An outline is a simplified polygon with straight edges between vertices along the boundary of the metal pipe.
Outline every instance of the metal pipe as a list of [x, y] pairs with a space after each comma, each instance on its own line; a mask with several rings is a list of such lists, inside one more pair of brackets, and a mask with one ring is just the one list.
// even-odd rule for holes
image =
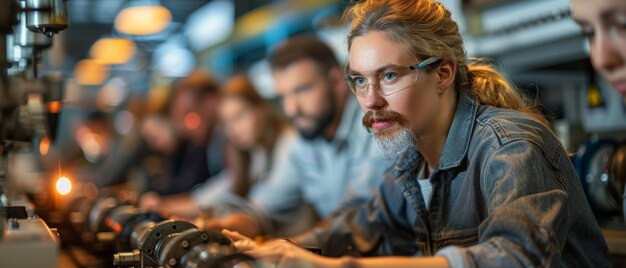
[[8, 81], [7, 76], [8, 78], [7, 72], [8, 66], [7, 51], [7, 35], [5, 34], [0, 34], [0, 64], [1, 68], [0, 79], [2, 79], [2, 85], [3, 93], [8, 93]]

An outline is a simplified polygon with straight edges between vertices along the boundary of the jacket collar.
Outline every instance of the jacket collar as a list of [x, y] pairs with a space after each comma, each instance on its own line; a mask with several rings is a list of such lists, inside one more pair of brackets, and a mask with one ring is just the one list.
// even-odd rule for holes
[[[473, 95], [469, 93], [459, 93], [454, 117], [448, 134], [441, 157], [438, 170], [452, 169], [461, 165], [467, 154], [479, 106]], [[413, 145], [401, 152], [395, 166], [396, 176], [406, 172], [415, 166], [418, 162], [422, 160], [422, 156]]]
[[466, 93], [460, 93], [458, 96], [457, 106], [452, 124], [447, 136], [442, 155], [440, 160], [439, 169], [442, 170], [458, 167], [466, 157], [474, 127], [479, 105], [472, 94]]

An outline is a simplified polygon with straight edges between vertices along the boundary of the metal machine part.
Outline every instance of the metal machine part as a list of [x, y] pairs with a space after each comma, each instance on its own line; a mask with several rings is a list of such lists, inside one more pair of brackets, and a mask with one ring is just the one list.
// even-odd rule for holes
[[[57, 17], [56, 13], [67, 13], [64, 9], [65, 5], [45, 4], [46, 1], [35, 1], [29, 4], [24, 0], [0, 0], [2, 20], [0, 22], [0, 66], [2, 67], [0, 75], [0, 147], [4, 157], [9, 149], [7, 143], [14, 141], [31, 141], [38, 138], [50, 137], [53, 132], [50, 128], [48, 117], [52, 114], [58, 114], [58, 109], [51, 108], [50, 104], [59, 104], [62, 99], [63, 85], [63, 80], [60, 76], [48, 77], [37, 77], [37, 56], [40, 51], [51, 46], [51, 34], [59, 31], [62, 27], [37, 28], [39, 32], [31, 32], [26, 19], [29, 13], [46, 14], [54, 13], [51, 18]], [[61, 25], [64, 20], [60, 20], [54, 25]], [[17, 69], [9, 72], [11, 65]], [[1, 188], [0, 193], [4, 193]]]
[[582, 146], [572, 160], [577, 172], [581, 179], [582, 184], [595, 215], [601, 219], [610, 220], [623, 213], [624, 193], [624, 188], [626, 185], [626, 143], [616, 144], [610, 140], [596, 139], [591, 139]]
[[256, 267], [254, 259], [243, 254], [237, 253], [230, 240], [217, 231], [202, 230], [189, 222], [178, 220], [166, 220], [153, 212], [144, 211], [132, 205], [121, 203], [115, 198], [102, 198], [94, 200], [85, 197], [76, 199], [67, 207], [71, 210], [66, 212], [66, 219], [82, 239], [83, 247], [89, 244], [88, 248], [103, 256], [115, 247], [119, 253], [113, 255], [113, 266], [124, 267], [233, 267], [235, 263], [247, 263], [243, 267]]
[[[5, 119], [18, 112], [18, 107], [26, 105], [26, 96], [30, 94], [39, 94], [44, 104], [57, 101], [61, 101], [62, 91], [56, 92], [63, 87], [63, 79], [49, 79], [37, 77], [37, 69], [38, 53], [50, 47], [52, 43], [51, 35], [67, 27], [67, 13], [65, 9], [65, 0], [45, 0], [37, 1], [15, 0], [0, 0], [0, 6], [2, 6], [0, 26], [0, 66], [2, 67], [0, 75], [0, 120], [2, 136], [2, 140], [8, 140], [3, 134], [15, 131], [16, 130], [6, 126]], [[37, 18], [35, 25], [27, 19], [31, 15]], [[9, 73], [9, 67], [18, 67], [13, 70]], [[47, 86], [58, 82], [62, 86], [53, 85]]]
[[611, 192], [615, 199], [619, 199], [623, 198], [623, 190], [626, 185], [626, 142], [619, 145], [615, 150], [611, 158], [609, 170], [609, 179]]
[[[58, 109], [53, 109], [51, 104], [59, 104], [62, 98], [63, 86], [62, 79], [37, 77], [37, 54], [51, 45], [52, 35], [67, 27], [67, 13], [64, 5], [36, 3], [29, 4], [23, 0], [0, 0], [0, 215], [0, 267], [56, 267], [58, 262], [59, 240], [57, 231], [49, 228], [44, 221], [33, 214], [34, 206], [27, 198], [24, 190], [16, 186], [25, 178], [17, 172], [9, 172], [9, 155], [18, 151], [32, 153], [34, 141], [45, 138], [51, 138], [54, 131], [50, 129], [51, 115], [58, 113]], [[27, 22], [29, 16], [33, 17], [34, 23]]]
[[144, 255], [152, 260], [156, 263], [158, 263], [158, 257], [162, 250], [163, 242], [168, 240], [170, 235], [177, 235], [186, 230], [196, 228], [196, 226], [188, 222], [171, 220], [166, 220], [158, 223], [152, 222], [147, 222], [137, 225], [134, 230], [132, 236], [133, 240], [130, 244], [134, 247], [140, 249]]
[[[32, 73], [32, 77], [28, 79], [32, 79], [36, 77], [37, 64], [40, 60], [40, 54], [39, 52], [52, 46], [52, 37], [43, 33], [31, 31], [28, 27], [27, 22], [27, 12], [20, 12], [18, 15], [18, 22], [14, 28], [13, 35], [9, 35], [9, 38], [12, 39], [12, 44], [7, 44], [8, 48], [13, 52], [8, 54], [9, 62], [12, 62], [13, 72], [16, 73], [28, 74]], [[20, 1], [20, 7], [22, 10], [26, 10], [26, 2]]]
[[31, 9], [27, 17], [27, 26], [31, 31], [49, 34], [56, 33], [68, 27], [69, 23], [69, 18], [67, 14], [66, 0], [25, 0], [27, 8]]
[[[208, 244], [213, 245], [217, 245], [231, 249], [231, 241], [217, 232], [209, 231], [204, 231], [196, 228], [192, 228], [177, 234], [173, 234], [164, 239], [161, 247], [158, 262], [163, 263], [171, 264], [180, 262], [183, 257], [188, 253], [189, 249], [199, 245], [204, 245]], [[219, 251], [223, 254], [232, 254], [236, 252]]]
[[134, 250], [131, 252], [123, 252], [115, 254], [114, 253], [113, 260], [113, 264], [114, 266], [125, 267], [131, 267], [141, 265], [141, 252], [138, 250]]
[[117, 251], [128, 251], [134, 249], [131, 245], [132, 237], [134, 229], [138, 224], [145, 222], [158, 222], [166, 220], [154, 212], [143, 211], [131, 205], [125, 205], [114, 208], [104, 222], [116, 235], [116, 247]]
[[[41, 32], [35, 32], [30, 30], [27, 19], [27, 12], [21, 12], [18, 16], [18, 21], [19, 21], [14, 30], [14, 34], [15, 40], [14, 44], [24, 47], [32, 47], [36, 50], [46, 49], [52, 45], [52, 37]], [[27, 9], [26, 2], [20, 2], [20, 7], [23, 9]], [[33, 11], [32, 13], [41, 12], [39, 11]]]
[[621, 206], [610, 193], [611, 191], [609, 181], [609, 172], [608, 168], [610, 163], [610, 159], [615, 149], [613, 145], [608, 144], [598, 148], [590, 159], [589, 168], [586, 179], [589, 184], [589, 196], [591, 200], [601, 211], [609, 213], [617, 212], [621, 212]]
[[117, 267], [224, 267], [212, 265], [219, 263], [226, 265], [235, 261], [245, 261], [250, 263], [249, 267], [254, 267], [254, 259], [246, 255], [237, 253], [230, 240], [217, 231], [209, 231], [199, 229], [189, 222], [173, 220], [167, 220], [159, 222], [147, 221], [140, 223], [135, 226], [130, 239], [130, 246], [136, 250], [129, 252], [121, 252], [113, 255], [113, 264]]
[[88, 224], [89, 230], [95, 233], [107, 231], [107, 228], [104, 222], [109, 212], [119, 204], [115, 198], [106, 198], [97, 201], [94, 206], [89, 213], [89, 217]]
[[3, 7], [0, 11], [0, 95], [5, 98], [0, 98], [0, 109], [4, 109], [15, 108], [15, 106], [11, 106], [9, 102], [5, 99], [9, 90], [9, 83], [7, 74], [8, 60], [7, 54], [9, 49], [7, 46], [9, 42], [8, 36], [13, 32], [13, 26], [17, 23], [18, 3], [14, 0], [0, 0], [0, 5]]
[[14, 49], [15, 47], [19, 48], [19, 46], [15, 46], [14, 37], [13, 35], [7, 35], [6, 38], [6, 55], [7, 67], [8, 67], [18, 62], [21, 57], [22, 59], [21, 52], [18, 48], [18, 50]]
[[89, 213], [94, 205], [94, 201], [84, 197], [80, 197], [71, 201], [71, 203], [67, 206], [67, 210], [65, 213], [65, 221], [69, 223], [73, 229], [79, 233], [84, 232], [88, 230], [87, 224]]
[[618, 204], [621, 203], [622, 209], [622, 213], [626, 219], [626, 205], [624, 204], [626, 201], [625, 195], [626, 193], [626, 141], [618, 146], [613, 154], [610, 162], [609, 173], [609, 180], [612, 197], [617, 200]]
[[[35, 216], [24, 219], [9, 219], [4, 231], [4, 236], [0, 242], [0, 262], [3, 267], [57, 267], [58, 235], [48, 227], [44, 221]], [[35, 258], [29, 257], [33, 254], [37, 254]]]
[[63, 80], [57, 76], [48, 76], [35, 80], [29, 80], [13, 77], [6, 79], [11, 83], [11, 88], [7, 89], [8, 93], [0, 98], [4, 97], [3, 101], [10, 103], [21, 103], [10, 112], [0, 115], [0, 128], [3, 132], [1, 135], [5, 145], [9, 141], [19, 141], [30, 142], [36, 137], [40, 138], [47, 137], [54, 139], [54, 132], [59, 114], [58, 111], [52, 112], [48, 109], [51, 103], [60, 103], [63, 89]]
[[[136, 225], [146, 221], [160, 221], [165, 220], [154, 212], [142, 211], [134, 206], [123, 203], [114, 198], [100, 198], [94, 197], [77, 196], [71, 200], [62, 208], [60, 220], [56, 222], [64, 234], [69, 238], [64, 240], [67, 245], [78, 246], [91, 252], [98, 255], [108, 255], [113, 252], [132, 250], [130, 243], [131, 235], [133, 230]], [[88, 266], [92, 264], [85, 264]]]

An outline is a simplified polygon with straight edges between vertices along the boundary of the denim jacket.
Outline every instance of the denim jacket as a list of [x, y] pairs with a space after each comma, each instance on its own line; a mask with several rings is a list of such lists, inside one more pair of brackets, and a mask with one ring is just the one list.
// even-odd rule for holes
[[387, 172], [377, 195], [366, 205], [346, 212], [326, 229], [316, 234], [325, 254], [331, 256], [347, 255], [360, 256], [395, 255], [431, 256], [436, 254], [446, 256], [452, 267], [467, 266], [490, 267], [611, 267], [608, 248], [583, 192], [581, 184], [570, 161], [560, 143], [546, 127], [535, 119], [521, 112], [481, 105], [470, 94], [460, 94], [451, 128], [445, 143], [439, 166], [431, 172], [432, 198], [427, 210], [417, 179], [417, 170], [425, 160], [415, 148], [407, 148], [398, 158], [395, 166]]

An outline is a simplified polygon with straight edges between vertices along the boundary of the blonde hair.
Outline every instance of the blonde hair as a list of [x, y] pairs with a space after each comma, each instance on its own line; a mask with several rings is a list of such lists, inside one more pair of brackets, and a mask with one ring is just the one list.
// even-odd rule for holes
[[358, 3], [346, 10], [344, 18], [350, 21], [350, 30], [348, 34], [348, 48], [350, 49], [353, 39], [368, 32], [377, 31], [383, 32], [388, 38], [405, 46], [418, 60], [436, 56], [455, 63], [456, 67], [455, 87], [457, 91], [468, 91], [474, 94], [481, 104], [520, 111], [530, 115], [547, 125], [547, 121], [536, 109], [536, 104], [530, 102], [526, 97], [522, 95], [497, 71], [492, 67], [480, 61], [473, 61], [468, 63], [457, 23], [451, 19], [451, 14], [441, 3], [431, 0], [366, 0]]

